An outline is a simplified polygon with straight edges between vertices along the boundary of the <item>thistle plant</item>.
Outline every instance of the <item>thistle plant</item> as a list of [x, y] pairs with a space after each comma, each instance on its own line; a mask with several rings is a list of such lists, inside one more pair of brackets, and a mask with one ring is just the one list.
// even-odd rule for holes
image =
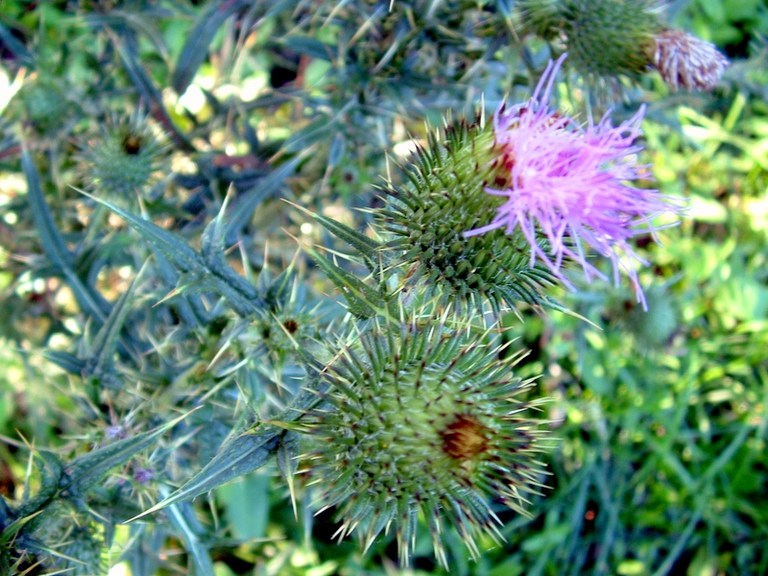
[[482, 342], [487, 334], [473, 334], [471, 325], [447, 325], [448, 315], [438, 319], [412, 317], [394, 326], [384, 320], [355, 335], [349, 344], [344, 343], [321, 373], [331, 388], [321, 396], [322, 406], [310, 412], [304, 422], [316, 447], [307, 454], [310, 478], [317, 486], [321, 508], [337, 507], [340, 524], [339, 539], [354, 531], [360, 532], [367, 549], [382, 531], [395, 531], [401, 561], [407, 563], [415, 545], [417, 526], [421, 516], [427, 523], [438, 560], [445, 567], [449, 566], [442, 539], [446, 526], [455, 526], [474, 558], [480, 555], [475, 538], [484, 532], [497, 540], [501, 539], [494, 500], [524, 514], [528, 494], [538, 493], [544, 468], [534, 458], [541, 449], [541, 424], [531, 418], [530, 382], [513, 377], [510, 360], [499, 360], [499, 348]]
[[[656, 70], [672, 89], [709, 90], [760, 68], [758, 59], [725, 75], [726, 59], [711, 45], [669, 25], [654, 2], [642, 0], [435, 1], [429, 0], [203, 0], [192, 2], [7, 2], [0, 23], [0, 93], [0, 158], [0, 573], [163, 574], [361, 574], [429, 569], [438, 574], [671, 573], [713, 571], [766, 574], [765, 555], [744, 528], [765, 525], [762, 498], [764, 334], [763, 165], [758, 84], [744, 76], [745, 96], [732, 89], [671, 99], [652, 82], [639, 81], [622, 110], [594, 118], [580, 111], [581, 94], [558, 85], [560, 68], [597, 83], [622, 82]], [[706, 196], [712, 170], [720, 219], [672, 228], [683, 211], [682, 195]], [[711, 326], [738, 327], [737, 334], [705, 339]], [[623, 287], [585, 286], [593, 278], [611, 278]], [[753, 274], [744, 286], [733, 284], [739, 270]], [[726, 195], [738, 183], [738, 202]]]
[[444, 299], [481, 305], [484, 296], [496, 310], [517, 300], [538, 304], [551, 304], [543, 289], [556, 279], [573, 288], [563, 269], [566, 260], [580, 264], [587, 279], [606, 276], [590, 261], [585, 244], [611, 260], [617, 285], [622, 270], [630, 277], [639, 302], [646, 305], [635, 264], [648, 264], [628, 242], [639, 234], [656, 234], [653, 219], [666, 212], [682, 213], [680, 201], [651, 189], [629, 186], [630, 182], [648, 180], [648, 167], [638, 163], [640, 128], [644, 109], [614, 128], [608, 113], [595, 125], [590, 117], [586, 127], [549, 106], [552, 88], [565, 54], [556, 62], [550, 62], [529, 100], [508, 108], [505, 102], [496, 110], [492, 123], [461, 121], [447, 128], [443, 137], [432, 135], [427, 148], [416, 152], [414, 168], [408, 172], [410, 186], [388, 190], [387, 207], [379, 212], [383, 228], [395, 237], [384, 248], [397, 251], [392, 262], [405, 266], [408, 282], [421, 282]]

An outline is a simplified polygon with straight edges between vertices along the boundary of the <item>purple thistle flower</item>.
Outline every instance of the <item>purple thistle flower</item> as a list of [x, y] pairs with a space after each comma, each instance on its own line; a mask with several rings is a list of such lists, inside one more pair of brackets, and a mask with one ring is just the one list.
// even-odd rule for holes
[[[486, 188], [487, 193], [507, 198], [490, 224], [464, 233], [465, 237], [482, 234], [501, 227], [510, 235], [519, 227], [531, 247], [531, 266], [539, 259], [569, 288], [573, 288], [560, 269], [566, 257], [580, 264], [589, 283], [593, 276], [605, 278], [604, 274], [586, 259], [584, 243], [612, 261], [615, 281], [618, 285], [621, 269], [631, 278], [639, 302], [647, 309], [645, 297], [639, 282], [635, 263], [649, 265], [630, 245], [628, 239], [649, 231], [656, 239], [652, 218], [668, 211], [680, 213], [682, 206], [680, 202], [655, 190], [635, 188], [626, 184], [631, 181], [649, 179], [647, 165], [638, 165], [636, 156], [643, 148], [634, 141], [640, 136], [644, 107], [628, 120], [614, 128], [607, 113], [596, 126], [590, 118], [586, 127], [547, 106], [556, 75], [566, 55], [554, 62], [550, 61], [530, 100], [507, 110], [503, 104], [494, 115], [495, 138], [509, 160], [509, 186], [502, 190]], [[537, 240], [543, 234], [549, 242], [549, 250], [542, 249]]]

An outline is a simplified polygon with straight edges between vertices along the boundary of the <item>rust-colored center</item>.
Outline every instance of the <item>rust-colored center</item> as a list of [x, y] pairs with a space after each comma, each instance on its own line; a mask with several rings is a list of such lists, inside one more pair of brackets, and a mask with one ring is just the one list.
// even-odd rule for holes
[[487, 438], [488, 428], [483, 425], [471, 415], [458, 415], [441, 433], [444, 452], [456, 460], [470, 460], [488, 450]]
[[126, 153], [130, 155], [137, 155], [140, 151], [142, 144], [142, 139], [139, 135], [129, 134], [123, 139], [123, 148]]

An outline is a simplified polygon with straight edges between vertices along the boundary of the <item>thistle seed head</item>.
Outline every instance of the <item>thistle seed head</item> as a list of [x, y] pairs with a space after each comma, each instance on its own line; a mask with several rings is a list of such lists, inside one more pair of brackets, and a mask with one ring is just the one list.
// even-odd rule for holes
[[446, 524], [456, 527], [474, 557], [479, 553], [475, 539], [484, 532], [499, 540], [498, 523], [492, 504], [495, 499], [522, 513], [526, 495], [536, 492], [542, 467], [534, 458], [539, 449], [540, 433], [536, 422], [525, 417], [529, 405], [518, 397], [530, 384], [512, 376], [509, 363], [498, 360], [498, 350], [476, 344], [478, 339], [433, 319], [420, 323], [414, 320], [393, 327], [377, 325], [341, 350], [322, 372], [330, 385], [324, 408], [309, 415], [316, 447], [310, 454], [310, 476], [320, 489], [323, 509], [336, 506], [341, 523], [339, 538], [355, 531], [362, 533], [366, 549], [381, 532], [395, 531], [402, 563], [407, 563], [415, 541], [418, 517], [423, 516], [430, 530], [437, 558], [442, 565], [448, 564], [440, 538]]

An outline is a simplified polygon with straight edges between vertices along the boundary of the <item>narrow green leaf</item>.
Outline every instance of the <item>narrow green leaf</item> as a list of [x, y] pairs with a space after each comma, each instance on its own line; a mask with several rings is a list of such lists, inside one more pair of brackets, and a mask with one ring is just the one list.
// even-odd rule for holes
[[225, 515], [234, 537], [243, 541], [265, 538], [269, 519], [271, 484], [273, 474], [271, 470], [263, 470], [245, 476], [239, 481], [230, 483], [220, 487], [216, 491], [216, 501], [223, 504]]
[[336, 127], [343, 113], [349, 108], [349, 103], [333, 118], [329, 118], [325, 116], [319, 117], [303, 128], [295, 133], [287, 139], [283, 146], [284, 151], [290, 153], [297, 153], [308, 148], [310, 146], [319, 142], [323, 142], [323, 146], [327, 146], [327, 141], [330, 135], [338, 131]]
[[308, 154], [310, 150], [306, 150], [278, 167], [262, 180], [253, 188], [240, 196], [231, 208], [224, 234], [227, 246], [237, 243], [237, 235], [240, 231], [250, 220], [256, 208], [268, 197], [275, 193], [282, 186], [285, 179], [293, 174], [298, 166]]
[[138, 284], [147, 266], [146, 261], [126, 291], [118, 300], [104, 324], [100, 329], [94, 339], [91, 355], [87, 360], [86, 369], [86, 374], [97, 376], [110, 372], [113, 366], [113, 359], [116, 345], [121, 331], [130, 311], [130, 304]]
[[47, 350], [40, 353], [44, 358], [52, 362], [67, 372], [74, 375], [81, 375], [86, 365], [86, 361], [66, 352], [53, 350]]
[[139, 63], [138, 58], [134, 52], [126, 46], [124, 42], [112, 33], [112, 41], [130, 79], [142, 95], [149, 101], [153, 115], [179, 148], [185, 151], [194, 151], [195, 149], [184, 134], [180, 131], [171, 118], [163, 103], [162, 95], [152, 82], [149, 76]]
[[148, 510], [132, 519], [137, 519], [165, 508], [175, 503], [190, 499], [207, 492], [237, 477], [253, 471], [263, 466], [275, 451], [278, 445], [280, 436], [284, 431], [273, 425], [261, 425], [254, 429], [244, 432], [225, 443], [213, 459], [200, 471], [175, 492]]
[[53, 218], [46, 202], [40, 185], [39, 174], [29, 153], [24, 149], [21, 158], [22, 168], [26, 178], [28, 189], [27, 193], [34, 220], [39, 233], [43, 250], [49, 260], [65, 277], [81, 309], [101, 322], [105, 320], [104, 307], [100, 302], [101, 298], [97, 292], [84, 284], [74, 270], [74, 258], [67, 248], [65, 240], [56, 227]]
[[295, 52], [309, 56], [312, 58], [322, 60], [329, 62], [335, 62], [338, 58], [338, 52], [335, 47], [324, 43], [314, 38], [298, 36], [292, 36], [283, 39], [282, 43], [287, 47]]
[[13, 54], [18, 63], [30, 68], [34, 69], [36, 65], [36, 60], [34, 54], [28, 50], [26, 46], [14, 36], [6, 26], [0, 24], [0, 40], [5, 48]]
[[180, 95], [184, 93], [192, 81], [197, 71], [208, 55], [208, 48], [218, 30], [227, 19], [242, 9], [251, 5], [251, 0], [219, 0], [210, 5], [207, 9], [200, 14], [195, 24], [189, 33], [188, 38], [180, 54], [171, 80], [171, 84], [175, 91]]
[[169, 52], [162, 35], [157, 25], [161, 20], [157, 18], [158, 14], [135, 12], [114, 8], [108, 12], [100, 14], [96, 13], [85, 14], [82, 19], [93, 27], [110, 26], [115, 28], [127, 26], [149, 39], [157, 52], [165, 62], [169, 62]]
[[[196, 576], [215, 576], [215, 571], [207, 547], [200, 541], [200, 534], [201, 530], [194, 520], [194, 513], [189, 509], [187, 503], [177, 503], [169, 506], [166, 511], [166, 515], [174, 528], [181, 533], [187, 551], [191, 556], [195, 569]], [[160, 490], [161, 495], [167, 496], [169, 492], [167, 488], [163, 486]]]

